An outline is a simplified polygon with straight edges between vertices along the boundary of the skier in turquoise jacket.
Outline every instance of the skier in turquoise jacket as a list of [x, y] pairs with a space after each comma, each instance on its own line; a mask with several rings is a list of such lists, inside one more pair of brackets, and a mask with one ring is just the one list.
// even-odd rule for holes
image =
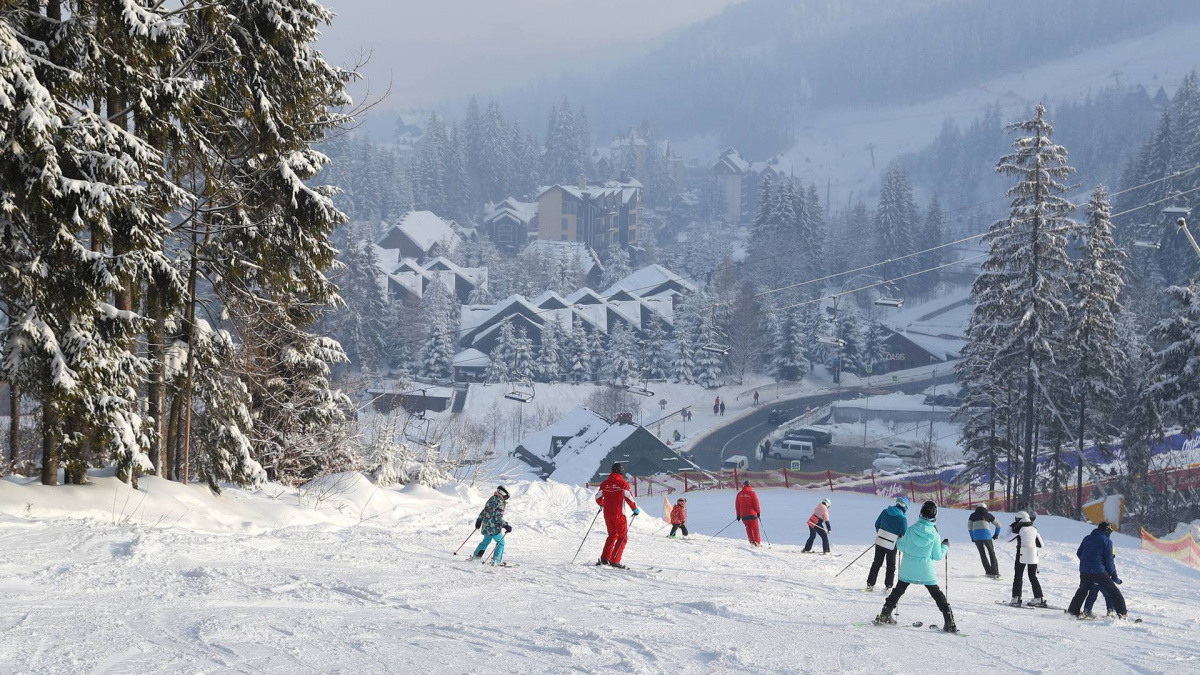
[[509, 494], [506, 488], [499, 486], [493, 495], [487, 501], [476, 522], [476, 528], [481, 530], [484, 538], [473, 553], [472, 559], [482, 559], [493, 540], [496, 544], [492, 559], [492, 564], [498, 564], [502, 561], [505, 547], [504, 534], [509, 532], [513, 529], [504, 519], [504, 511], [506, 507]]
[[948, 539], [941, 539], [935, 524], [938, 508], [936, 502], [926, 501], [921, 508], [919, 520], [897, 541], [897, 549], [904, 555], [899, 570], [899, 582], [885, 601], [882, 612], [876, 617], [876, 624], [896, 624], [892, 614], [899, 601], [911, 584], [924, 585], [935, 601], [944, 618], [943, 630], [947, 632], [957, 632], [952, 611], [946, 597], [937, 584], [934, 562], [943, 559], [948, 550]]

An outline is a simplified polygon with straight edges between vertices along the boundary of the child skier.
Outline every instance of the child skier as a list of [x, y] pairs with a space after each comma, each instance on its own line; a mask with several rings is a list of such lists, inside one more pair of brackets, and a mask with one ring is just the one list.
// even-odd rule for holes
[[627, 542], [628, 522], [624, 513], [624, 507], [627, 503], [632, 510], [633, 517], [640, 514], [637, 504], [629, 497], [630, 486], [624, 477], [625, 470], [620, 462], [612, 464], [610, 476], [601, 483], [596, 503], [603, 508], [608, 535], [600, 558], [596, 566], [606, 565], [622, 569], [627, 569], [621, 562], [623, 551]]
[[977, 548], [986, 574], [990, 578], [1000, 578], [994, 546], [992, 542], [1000, 536], [1000, 527], [993, 515], [989, 513], [985, 505], [979, 505], [969, 517], [968, 522], [969, 535]]
[[744, 481], [742, 490], [737, 495], [735, 499], [735, 508], [737, 520], [743, 522], [746, 530], [748, 539], [751, 544], [757, 547], [761, 546], [759, 527], [758, 522], [761, 518], [761, 510], [758, 498], [749, 481]]
[[809, 536], [802, 552], [811, 552], [815, 537], [819, 534], [823, 545], [823, 553], [828, 554], [830, 550], [828, 534], [832, 534], [832, 528], [829, 519], [829, 510], [832, 501], [828, 498], [824, 498], [807, 521], [809, 529]]
[[1127, 608], [1122, 594], [1117, 586], [1122, 583], [1116, 573], [1114, 548], [1110, 537], [1113, 527], [1107, 522], [1101, 522], [1081, 543], [1077, 550], [1080, 574], [1080, 586], [1072, 599], [1067, 611], [1074, 616], [1080, 617], [1080, 607], [1087, 595], [1098, 585], [1108, 604], [1115, 610], [1118, 618], [1127, 618]]
[[689, 536], [688, 530], [686, 524], [686, 498], [680, 498], [672, 509], [670, 515], [670, 521], [672, 528], [668, 537], [675, 538], [677, 531], [681, 531], [685, 539]]
[[875, 541], [875, 556], [867, 580], [867, 591], [873, 591], [881, 567], [886, 560], [885, 588], [888, 592], [892, 590], [895, 572], [897, 541], [904, 535], [908, 528], [906, 512], [910, 502], [905, 496], [899, 496], [894, 505], [888, 507], [880, 513], [875, 522], [877, 537]]
[[1037, 567], [1039, 560], [1038, 549], [1044, 546], [1038, 531], [1033, 525], [1031, 516], [1026, 511], [1019, 511], [1015, 516], [1015, 520], [1011, 527], [1017, 547], [1011, 605], [1021, 605], [1023, 578], [1027, 570], [1034, 598], [1026, 604], [1033, 607], [1047, 607], [1037, 575]]
[[484, 508], [477, 518], [475, 525], [485, 537], [474, 551], [472, 559], [481, 559], [485, 554], [489, 545], [494, 541], [496, 545], [491, 564], [498, 564], [502, 561], [505, 547], [504, 534], [509, 532], [513, 529], [504, 519], [504, 513], [509, 495], [505, 487], [499, 486], [492, 496], [487, 501]]
[[875, 624], [896, 624], [892, 614], [910, 584], [924, 585], [935, 601], [944, 618], [943, 630], [947, 632], [957, 632], [953, 614], [945, 595], [937, 585], [934, 562], [943, 559], [948, 550], [948, 539], [941, 539], [935, 524], [938, 507], [933, 501], [926, 501], [921, 508], [919, 521], [907, 529], [906, 533], [897, 543], [897, 549], [904, 555], [899, 570], [899, 582], [885, 601], [882, 611], [875, 619]]

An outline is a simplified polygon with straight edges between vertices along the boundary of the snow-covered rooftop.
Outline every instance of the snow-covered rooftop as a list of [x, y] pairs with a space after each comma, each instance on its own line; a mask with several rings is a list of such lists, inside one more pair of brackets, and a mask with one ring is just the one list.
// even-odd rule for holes
[[485, 207], [483, 222], [489, 222], [503, 214], [509, 214], [521, 222], [528, 225], [537, 214], [538, 202], [523, 202], [510, 197], [496, 204], [489, 203]]
[[676, 282], [688, 291], [693, 292], [697, 290], [694, 284], [677, 274], [658, 264], [652, 264], [639, 269], [602, 292], [605, 297], [612, 295], [623, 290], [639, 294], [648, 292], [667, 282]]
[[461, 241], [451, 222], [443, 219], [430, 211], [409, 211], [392, 228], [399, 228], [412, 242], [425, 251], [429, 251], [435, 244], [442, 243], [450, 250], [456, 248]]
[[452, 360], [452, 366], [457, 367], [486, 367], [490, 365], [490, 357], [477, 349], [472, 348], [468, 348], [455, 355]]

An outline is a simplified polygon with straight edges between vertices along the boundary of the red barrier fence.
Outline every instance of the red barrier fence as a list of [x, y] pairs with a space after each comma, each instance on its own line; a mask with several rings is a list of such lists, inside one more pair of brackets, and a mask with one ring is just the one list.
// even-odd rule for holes
[[[866, 474], [845, 474], [831, 471], [803, 472], [784, 469], [768, 471], [738, 471], [687, 472], [646, 477], [630, 476], [630, 483], [635, 497], [686, 492], [740, 488], [743, 481], [750, 481], [755, 488], [814, 489], [854, 492], [884, 496], [906, 495], [912, 501], [933, 500], [944, 506], [966, 508], [985, 503], [990, 510], [1005, 510], [1003, 491], [991, 492], [984, 486], [939, 480], [927, 484], [908, 479], [877, 476], [873, 471]], [[1145, 479], [1159, 491], [1169, 491], [1200, 488], [1200, 463], [1184, 468], [1151, 472]], [[1065, 486], [1058, 497], [1060, 503], [1075, 504], [1079, 491], [1083, 491], [1083, 501], [1087, 501], [1096, 484], [1087, 482], [1081, 486]], [[1051, 493], [1038, 493], [1033, 500], [1038, 512], [1052, 513], [1055, 496]], [[1104, 480], [1105, 485], [1114, 484], [1117, 478]]]
[[1141, 549], [1146, 550], [1173, 558], [1191, 566], [1200, 568], [1200, 546], [1189, 532], [1181, 538], [1168, 540], [1153, 537], [1143, 528], [1141, 534]]

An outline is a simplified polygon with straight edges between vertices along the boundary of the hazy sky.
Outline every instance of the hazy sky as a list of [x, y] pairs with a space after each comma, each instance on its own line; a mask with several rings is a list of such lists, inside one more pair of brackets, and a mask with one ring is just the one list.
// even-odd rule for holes
[[472, 93], [491, 91], [553, 75], [575, 65], [592, 63], [609, 55], [618, 59], [622, 48], [717, 14], [726, 6], [742, 0], [387, 0], [327, 0], [325, 4], [340, 15], [325, 31], [320, 46], [332, 63], [350, 65], [358, 52], [372, 51], [371, 61], [366, 70], [373, 94], [382, 92], [391, 81], [391, 93], [384, 107], [405, 108], [429, 104]]

